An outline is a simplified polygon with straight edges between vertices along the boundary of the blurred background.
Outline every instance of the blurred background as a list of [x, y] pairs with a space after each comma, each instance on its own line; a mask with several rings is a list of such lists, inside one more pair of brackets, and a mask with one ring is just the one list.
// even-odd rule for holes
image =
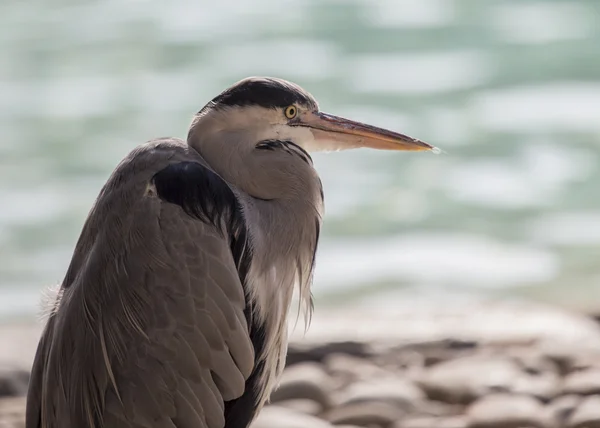
[[185, 137], [192, 115], [227, 86], [249, 75], [272, 75], [296, 82], [314, 94], [325, 111], [405, 132], [440, 147], [445, 153], [387, 153], [363, 150], [313, 156], [325, 188], [326, 213], [313, 290], [319, 306], [359, 303], [367, 305], [397, 304], [409, 294], [436, 300], [480, 295], [530, 298], [593, 311], [600, 301], [600, 56], [599, 3], [595, 0], [260, 0], [256, 1], [60, 0], [2, 0], [0, 12], [0, 321], [35, 318], [44, 288], [61, 282], [88, 210], [115, 165], [135, 146], [157, 136]]

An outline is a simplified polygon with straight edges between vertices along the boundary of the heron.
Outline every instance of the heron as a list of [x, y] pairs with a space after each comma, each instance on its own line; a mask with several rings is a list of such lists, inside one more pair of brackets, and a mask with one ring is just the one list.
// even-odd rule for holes
[[296, 290], [305, 315], [310, 318], [313, 308], [311, 288], [324, 207], [322, 184], [309, 152], [365, 148], [414, 151], [434, 150], [433, 146], [404, 134], [321, 112], [314, 97], [298, 85], [280, 78], [250, 77], [233, 84], [207, 103], [192, 119], [186, 139], [158, 138], [135, 147], [116, 167], [100, 191], [84, 223], [64, 277], [50, 305], [33, 363], [27, 399], [26, 428], [247, 428], [266, 403], [283, 370], [286, 361], [288, 317]]

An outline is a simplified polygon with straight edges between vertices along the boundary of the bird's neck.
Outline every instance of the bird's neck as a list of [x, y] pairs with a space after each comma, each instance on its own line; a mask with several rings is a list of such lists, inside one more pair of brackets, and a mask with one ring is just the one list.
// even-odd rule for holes
[[247, 285], [255, 313], [265, 332], [265, 340], [261, 355], [256, 356], [264, 361], [264, 371], [259, 382], [264, 395], [258, 400], [264, 402], [275, 384], [284, 366], [287, 347], [287, 319], [295, 287], [298, 283], [299, 297], [304, 307], [305, 316], [309, 316], [312, 306], [310, 289], [316, 249], [320, 230], [322, 211], [322, 199], [318, 190], [316, 198], [307, 198], [302, 201], [284, 200], [261, 201], [244, 194], [240, 196], [250, 233], [252, 249], [252, 263], [247, 279]]
[[264, 201], [242, 194], [241, 199], [253, 246], [253, 257], [251, 273], [256, 278], [261, 278], [256, 291], [257, 304], [260, 311], [272, 315], [275, 303], [287, 311], [295, 284], [299, 282], [301, 298], [308, 298], [314, 258], [318, 241], [323, 211], [323, 203], [320, 190], [314, 189], [314, 194], [298, 200], [288, 199]]

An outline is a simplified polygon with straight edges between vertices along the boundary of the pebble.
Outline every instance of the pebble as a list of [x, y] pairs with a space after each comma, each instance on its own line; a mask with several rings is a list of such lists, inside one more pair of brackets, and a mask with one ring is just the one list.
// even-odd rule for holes
[[23, 395], [27, 393], [29, 378], [29, 372], [19, 369], [5, 367], [0, 369], [0, 397], [10, 397]]
[[309, 399], [290, 399], [292, 400], [278, 401], [277, 404], [278, 406], [287, 408], [307, 414], [315, 416], [321, 414], [323, 410], [323, 406], [317, 402]]
[[565, 344], [559, 341], [542, 341], [537, 348], [539, 352], [554, 362], [559, 370], [560, 374], [564, 376], [575, 371], [600, 366], [600, 352], [596, 349], [587, 349], [584, 343], [580, 343], [575, 346], [565, 346]]
[[432, 428], [437, 426], [438, 419], [430, 417], [411, 417], [397, 422], [393, 424], [393, 428]]
[[535, 428], [546, 428], [554, 426], [552, 421], [545, 411], [541, 403], [532, 397], [523, 395], [497, 394], [492, 394], [477, 401], [468, 408], [466, 413], [469, 420], [469, 428], [517, 428], [528, 427]]
[[417, 354], [420, 358], [418, 359], [422, 366], [428, 367], [446, 361], [462, 357], [472, 353], [478, 345], [476, 342], [447, 339], [443, 340], [438, 340], [419, 342], [393, 348], [390, 350], [398, 356], [404, 356], [413, 353]]
[[286, 369], [283, 374], [278, 387], [272, 393], [270, 399], [271, 404], [291, 400], [309, 400], [319, 404], [321, 410], [327, 410], [331, 405], [330, 393], [331, 387], [331, 379], [328, 373], [324, 369], [322, 365], [314, 362], [306, 362], [296, 364]]
[[545, 373], [552, 373], [559, 374], [559, 365], [548, 356], [543, 354], [540, 350], [530, 347], [514, 347], [516, 348], [506, 350], [506, 354], [511, 358], [527, 373], [531, 375], [539, 375]]
[[364, 359], [342, 354], [333, 354], [325, 358], [323, 362], [327, 371], [334, 379], [332, 387], [339, 390], [346, 388], [355, 383], [361, 380], [368, 380], [376, 378], [384, 378], [390, 376], [390, 371], [384, 369], [378, 366], [371, 361]]
[[438, 401], [429, 400], [423, 401], [421, 406], [418, 410], [421, 414], [429, 416], [451, 416], [458, 415], [462, 413], [464, 408], [462, 405], [456, 404], [451, 404]]
[[350, 403], [334, 407], [323, 417], [334, 425], [348, 424], [363, 427], [369, 427], [386, 428], [406, 416], [406, 412], [399, 408], [390, 404], [383, 402], [360, 402], [356, 403]]
[[251, 428], [332, 428], [331, 424], [319, 418], [275, 405], [268, 405], [259, 414], [255, 420], [251, 425]]
[[600, 395], [593, 395], [585, 398], [573, 413], [570, 418], [568, 424], [568, 428], [600, 428]]
[[547, 408], [549, 416], [554, 420], [558, 422], [560, 426], [564, 426], [574, 411], [578, 406], [582, 399], [582, 397], [577, 395], [572, 394], [570, 395], [564, 395], [557, 398], [550, 402]]
[[467, 418], [464, 416], [457, 416], [453, 417], [443, 418], [439, 418], [434, 428], [468, 428], [469, 423]]
[[527, 373], [522, 373], [515, 381], [514, 385], [510, 388], [510, 392], [517, 394], [521, 394], [530, 395], [542, 401], [547, 402], [559, 395], [561, 391], [561, 380], [557, 373], [550, 371], [536, 373], [535, 374]]
[[600, 368], [590, 368], [590, 369], [575, 371], [568, 375], [565, 379], [563, 389], [565, 394], [576, 394], [585, 395], [600, 394]]
[[374, 401], [389, 403], [405, 410], [413, 410], [421, 406], [422, 401], [425, 400], [425, 393], [411, 381], [397, 376], [389, 376], [388, 378], [374, 379], [370, 381], [363, 381], [350, 385], [340, 396], [338, 400], [339, 404]]
[[286, 365], [291, 366], [299, 362], [306, 362], [310, 361], [317, 362], [321, 362], [328, 356], [334, 354], [341, 354], [364, 358], [369, 358], [372, 354], [371, 347], [365, 343], [353, 341], [337, 341], [328, 343], [313, 345], [312, 346], [303, 342], [293, 342], [289, 344], [286, 360]]
[[[258, 416], [251, 428], [600, 428], [600, 355], [592, 345], [600, 343], [600, 335], [595, 342], [586, 332], [586, 340], [580, 343], [570, 335], [573, 346], [566, 346], [555, 338], [555, 331], [544, 340], [521, 334], [521, 324], [516, 329], [517, 337], [505, 336], [502, 341], [482, 337], [453, 339], [440, 337], [421, 338], [416, 336], [410, 340], [340, 341], [329, 343], [306, 342], [291, 344], [287, 364], [278, 387], [271, 396], [270, 402]], [[0, 396], [17, 395], [21, 396], [0, 399], [0, 428], [24, 428], [25, 399], [28, 377], [26, 371], [11, 369], [0, 364]]]
[[9, 398], [0, 399], [0, 428], [25, 428], [25, 406], [26, 402], [25, 397], [13, 397]]
[[461, 416], [444, 418], [426, 417], [421, 417], [409, 418], [396, 422], [393, 426], [393, 428], [468, 428], [468, 422], [466, 418]]
[[417, 380], [430, 399], [451, 403], [468, 404], [478, 398], [492, 391], [509, 391], [523, 373], [515, 362], [503, 357], [491, 357], [484, 355], [474, 355], [441, 363], [430, 368]]

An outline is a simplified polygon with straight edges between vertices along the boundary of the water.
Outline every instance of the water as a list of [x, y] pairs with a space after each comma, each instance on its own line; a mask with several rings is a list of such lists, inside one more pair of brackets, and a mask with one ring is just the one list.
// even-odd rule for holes
[[404, 132], [440, 147], [444, 153], [382, 153], [363, 150], [313, 156], [325, 186], [327, 210], [314, 290], [323, 305], [413, 288], [426, 293], [509, 293], [580, 305], [600, 302], [600, 151], [600, 31], [596, 25], [599, 7], [595, 0], [544, 0], [521, 2], [503, 0], [327, 0], [191, 1], [113, 0], [78, 2], [71, 0], [3, 0], [0, 9], [0, 317], [29, 316], [37, 311], [41, 289], [61, 281], [86, 214], [104, 181], [121, 158], [134, 146], [156, 136], [184, 136], [192, 114], [228, 85], [248, 75], [273, 75], [296, 81], [317, 96], [323, 110]]

